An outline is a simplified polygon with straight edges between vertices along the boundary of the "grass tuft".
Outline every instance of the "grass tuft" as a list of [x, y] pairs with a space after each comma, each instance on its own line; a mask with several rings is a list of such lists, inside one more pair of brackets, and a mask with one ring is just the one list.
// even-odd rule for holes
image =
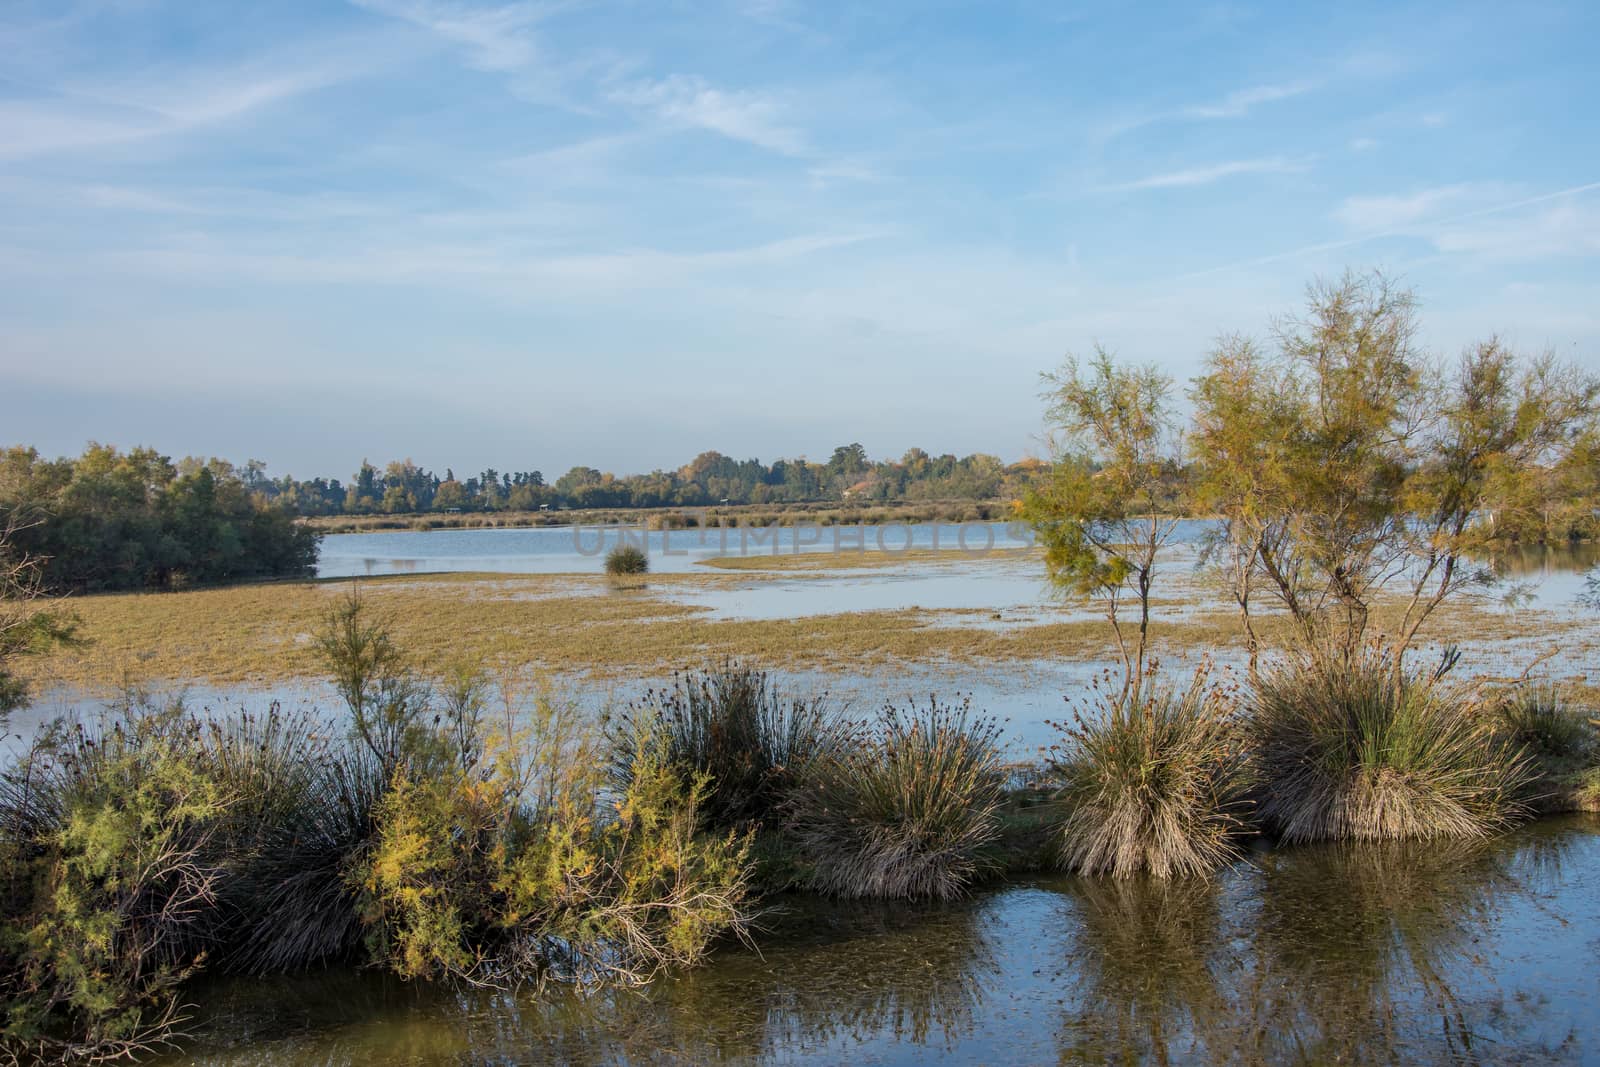
[[634, 544], [620, 544], [607, 553], [604, 563], [605, 573], [612, 576], [635, 576], [647, 574], [649, 568], [649, 560], [644, 550]]
[[1384, 656], [1370, 652], [1348, 663], [1309, 654], [1259, 678], [1249, 699], [1248, 717], [1263, 775], [1260, 813], [1265, 822], [1287, 841], [1429, 838], [1483, 838], [1527, 813], [1517, 798], [1525, 793], [1532, 771], [1527, 756], [1500, 736], [1493, 715], [1468, 694], [1450, 691], [1434, 674], [1406, 672]]
[[809, 764], [802, 787], [794, 794], [789, 825], [790, 840], [811, 865], [810, 885], [817, 890], [836, 896], [909, 899], [957, 897], [986, 868], [985, 852], [999, 835], [1005, 776], [1001, 760], [998, 725], [992, 718], [973, 714], [967, 701], [952, 706], [931, 698], [926, 708], [884, 708], [873, 732], [864, 731], [850, 744], [823, 754]]
[[607, 730], [613, 786], [625, 788], [638, 759], [641, 740], [659, 748], [668, 764], [676, 768], [685, 781], [703, 776], [708, 782], [699, 810], [706, 826], [724, 830], [775, 827], [779, 810], [806, 766], [841, 743], [846, 724], [825, 697], [790, 696], [779, 689], [766, 671], [730, 658], [698, 671], [676, 674], [669, 689], [650, 690], [626, 709]]
[[1207, 689], [1204, 671], [1183, 694], [1147, 688], [1133, 696], [1101, 705], [1097, 714], [1080, 713], [1064, 727], [1066, 738], [1054, 768], [1062, 780], [1061, 798], [1068, 811], [1060, 832], [1060, 861], [1066, 869], [1082, 874], [1108, 874], [1121, 878], [1144, 872], [1157, 878], [1205, 874], [1236, 859], [1246, 808], [1247, 764], [1235, 721], [1219, 695]]

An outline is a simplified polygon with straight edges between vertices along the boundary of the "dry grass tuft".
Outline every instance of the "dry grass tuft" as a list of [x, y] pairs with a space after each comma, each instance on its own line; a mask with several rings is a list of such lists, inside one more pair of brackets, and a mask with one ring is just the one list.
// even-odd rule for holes
[[1499, 735], [1493, 712], [1465, 692], [1452, 691], [1433, 674], [1405, 671], [1384, 657], [1370, 652], [1351, 664], [1311, 653], [1261, 677], [1248, 700], [1248, 718], [1263, 776], [1260, 814], [1286, 841], [1485, 837], [1526, 814], [1517, 797], [1525, 792], [1532, 772], [1528, 758]]
[[1108, 874], [1121, 878], [1144, 872], [1157, 878], [1206, 874], [1238, 858], [1237, 838], [1245, 827], [1247, 763], [1236, 722], [1221, 697], [1208, 688], [1203, 670], [1182, 695], [1147, 687], [1123, 700], [1107, 701], [1063, 727], [1067, 736], [1055, 768], [1064, 782], [1060, 797], [1069, 810], [1060, 833], [1060, 859], [1065, 868], [1082, 874]]

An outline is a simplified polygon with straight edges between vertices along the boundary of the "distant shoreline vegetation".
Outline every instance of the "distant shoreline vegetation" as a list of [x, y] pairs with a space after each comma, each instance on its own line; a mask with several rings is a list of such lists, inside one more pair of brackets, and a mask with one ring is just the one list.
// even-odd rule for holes
[[775, 460], [770, 466], [757, 459], [737, 460], [715, 451], [705, 451], [680, 468], [623, 476], [577, 465], [549, 484], [540, 470], [502, 472], [492, 468], [461, 478], [449, 467], [440, 475], [405, 459], [379, 468], [365, 460], [347, 485], [338, 479], [268, 478], [265, 465], [254, 459], [236, 471], [244, 486], [268, 499], [286, 504], [303, 516], [403, 516], [570, 510], [693, 508], [752, 505], [779, 507], [823, 504], [869, 506], [899, 501], [920, 502], [1013, 499], [1047, 464], [1031, 458], [1009, 465], [989, 454], [934, 456], [919, 448], [910, 449], [898, 460], [870, 460], [862, 444], [854, 443], [837, 447], [826, 464], [800, 458]]
[[34, 591], [54, 594], [149, 589], [176, 589], [260, 579], [310, 577], [315, 571], [321, 534], [301, 523], [292, 508], [253, 489], [227, 461], [189, 458], [176, 463], [150, 448], [127, 451], [92, 443], [80, 457], [45, 460], [35, 449], [18, 446], [0, 452], [0, 559], [12, 560]]

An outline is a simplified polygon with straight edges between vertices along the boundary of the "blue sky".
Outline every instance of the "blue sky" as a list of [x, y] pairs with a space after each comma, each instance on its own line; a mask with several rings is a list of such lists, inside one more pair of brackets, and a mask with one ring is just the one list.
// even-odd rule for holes
[[268, 461], [271, 472], [346, 476], [360, 460], [407, 456], [442, 470], [672, 467], [705, 448], [770, 460], [860, 439], [875, 457], [921, 448], [1019, 457], [1039, 447], [1038, 373], [1095, 344], [1189, 377], [1219, 332], [1264, 330], [1315, 275], [1382, 266], [1420, 290], [1427, 343], [1445, 354], [1492, 332], [1600, 369], [1600, 81], [1593, 64], [1600, 4], [1250, 5], [665, 3], [475, 3], [429, 0], [249, 4], [10, 2], [0, 14], [0, 439], [70, 454], [90, 439]]

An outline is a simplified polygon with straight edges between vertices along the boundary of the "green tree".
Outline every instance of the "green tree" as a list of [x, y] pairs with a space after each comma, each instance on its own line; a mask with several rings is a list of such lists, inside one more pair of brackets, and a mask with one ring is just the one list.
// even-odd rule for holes
[[[1048, 479], [1026, 493], [1017, 508], [1043, 544], [1051, 584], [1064, 593], [1090, 596], [1100, 602], [1115, 632], [1124, 669], [1123, 698], [1136, 700], [1147, 667], [1151, 590], [1160, 551], [1172, 538], [1177, 520], [1160, 509], [1180, 456], [1181, 439], [1170, 410], [1172, 380], [1153, 366], [1120, 367], [1106, 350], [1099, 348], [1085, 366], [1070, 356], [1059, 373], [1045, 375], [1050, 419], [1059, 432], [1055, 465]], [[1122, 606], [1129, 595], [1137, 602], [1137, 625], [1131, 647], [1122, 623]]]
[[1408, 592], [1403, 617], [1387, 641], [1397, 667], [1425, 620], [1451, 595], [1490, 576], [1468, 562], [1490, 542], [1495, 501], [1539, 480], [1542, 472], [1560, 464], [1593, 434], [1595, 381], [1550, 359], [1523, 360], [1494, 340], [1467, 352], [1452, 376], [1418, 347], [1416, 297], [1377, 272], [1311, 285], [1304, 315], [1279, 322], [1272, 352], [1241, 336], [1221, 340], [1194, 385], [1195, 423], [1191, 437], [1199, 503], [1222, 517], [1222, 532], [1211, 548], [1224, 561], [1255, 665], [1254, 602], [1258, 591], [1286, 611], [1304, 638], [1350, 663], [1367, 636], [1374, 596], [1397, 582]]

